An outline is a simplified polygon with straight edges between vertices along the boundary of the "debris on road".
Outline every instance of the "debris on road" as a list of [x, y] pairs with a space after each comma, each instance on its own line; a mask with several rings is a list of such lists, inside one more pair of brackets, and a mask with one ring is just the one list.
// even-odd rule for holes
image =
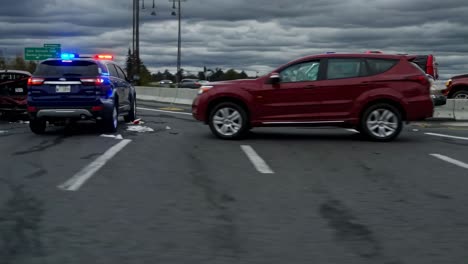
[[140, 118], [138, 119], [137, 119], [130, 123], [131, 124], [137, 125], [142, 124], [144, 124], [144, 122], [140, 120], [142, 119]]
[[140, 133], [143, 132], [152, 132], [155, 130], [151, 128], [146, 126], [136, 125], [134, 126], [129, 126], [127, 127], [127, 131], [140, 132]]
[[166, 130], [170, 130], [171, 128], [172, 127], [166, 126]]
[[119, 139], [123, 139], [122, 135], [118, 134], [120, 135], [114, 135], [102, 134], [101, 137], [105, 137]]

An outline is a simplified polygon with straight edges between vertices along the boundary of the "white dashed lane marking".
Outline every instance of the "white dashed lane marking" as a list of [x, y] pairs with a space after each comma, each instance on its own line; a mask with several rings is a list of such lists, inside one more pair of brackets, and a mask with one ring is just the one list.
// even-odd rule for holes
[[438, 154], [429, 154], [434, 157], [452, 164], [463, 168], [466, 169], [468, 169], [468, 164], [458, 160], [451, 158], [450, 157]]
[[442, 134], [434, 133], [424, 133], [427, 135], [441, 137], [445, 138], [449, 138], [463, 140], [468, 140], [468, 137], [464, 137], [454, 136]]
[[124, 138], [123, 140], [113, 146], [91, 163], [80, 171], [67, 181], [57, 187], [65, 191], [76, 191], [112, 158], [127, 145], [132, 141]]
[[271, 169], [266, 163], [255, 151], [251, 146], [247, 145], [241, 145], [241, 148], [247, 156], [259, 173], [270, 174], [275, 173]]

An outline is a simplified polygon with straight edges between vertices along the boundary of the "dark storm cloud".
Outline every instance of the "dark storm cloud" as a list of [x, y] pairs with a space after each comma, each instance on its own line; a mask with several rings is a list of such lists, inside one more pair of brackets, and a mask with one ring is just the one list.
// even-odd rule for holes
[[[204, 66], [243, 69], [253, 72], [259, 71], [263, 73], [300, 56], [328, 51], [347, 52], [361, 52], [371, 49], [382, 50], [386, 52], [433, 53], [438, 57], [442, 79], [467, 71], [468, 47], [465, 43], [468, 38], [468, 6], [464, 0], [346, 0], [285, 1], [281, 0], [189, 0], [183, 4], [182, 55], [183, 68], [196, 70]], [[61, 43], [66, 50], [87, 53], [111, 51], [115, 53], [118, 62], [123, 62], [131, 43], [131, 0], [21, 0], [11, 1], [4, 0], [0, 9], [0, 50], [10, 55], [20, 53], [26, 46], [40, 46], [44, 43]], [[146, 9], [141, 11], [141, 56], [147, 66], [153, 70], [174, 69], [176, 57], [177, 27], [175, 17], [171, 16], [172, 4], [165, 0], [155, 0], [157, 16], [150, 16], [153, 1], [145, 0]]]

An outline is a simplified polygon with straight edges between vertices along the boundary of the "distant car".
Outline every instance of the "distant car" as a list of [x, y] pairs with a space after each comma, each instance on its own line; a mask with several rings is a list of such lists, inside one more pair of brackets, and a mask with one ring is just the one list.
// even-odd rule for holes
[[118, 117], [122, 115], [127, 123], [136, 119], [136, 91], [122, 69], [112, 61], [112, 55], [98, 55], [91, 57], [86, 57], [73, 54], [62, 54], [61, 58], [49, 59], [41, 62], [32, 76], [28, 81], [29, 92], [27, 109], [30, 117], [30, 128], [33, 133], [40, 134], [45, 132], [47, 123], [51, 124], [60, 125], [81, 120], [92, 120], [97, 122], [104, 132], [116, 132], [118, 125]]
[[171, 84], [174, 83], [170, 80], [162, 80], [161, 79], [160, 84]]
[[200, 80], [197, 82], [201, 85], [206, 85], [210, 83], [209, 81], [205, 80]]
[[184, 88], [198, 89], [201, 85], [198, 79], [182, 79], [179, 87]]
[[464, 74], [466, 75], [461, 75], [455, 76], [450, 79], [446, 82], [446, 89], [443, 90], [444, 95], [445, 95], [450, 99], [468, 99], [468, 74]]
[[195, 119], [208, 124], [213, 134], [221, 139], [237, 139], [243, 137], [252, 127], [269, 126], [335, 126], [356, 129], [374, 141], [389, 141], [395, 139], [402, 130], [403, 122], [417, 121], [432, 117], [434, 108], [430, 95], [430, 82], [422, 69], [413, 62], [410, 56], [365, 53], [367, 54], [326, 54], [303, 57], [280, 67], [269, 74], [254, 80], [238, 80], [212, 83], [200, 87], [199, 92], [192, 105], [192, 113]]
[[159, 83], [160, 86], [163, 87], [169, 87], [174, 83], [170, 80], [161, 80]]
[[28, 80], [31, 75], [32, 74], [26, 71], [12, 70], [0, 70], [0, 111], [5, 112], [26, 112], [27, 108], [27, 93], [28, 91], [27, 86]]

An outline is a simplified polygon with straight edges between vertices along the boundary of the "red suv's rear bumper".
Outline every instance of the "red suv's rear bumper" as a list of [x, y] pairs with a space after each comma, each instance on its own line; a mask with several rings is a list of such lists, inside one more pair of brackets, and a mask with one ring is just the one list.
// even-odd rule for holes
[[426, 119], [432, 117], [434, 112], [434, 106], [433, 102], [431, 98], [427, 96], [425, 96], [418, 98], [414, 98], [412, 101], [408, 102], [407, 109], [406, 108], [407, 115], [406, 117], [407, 121], [418, 121]]

